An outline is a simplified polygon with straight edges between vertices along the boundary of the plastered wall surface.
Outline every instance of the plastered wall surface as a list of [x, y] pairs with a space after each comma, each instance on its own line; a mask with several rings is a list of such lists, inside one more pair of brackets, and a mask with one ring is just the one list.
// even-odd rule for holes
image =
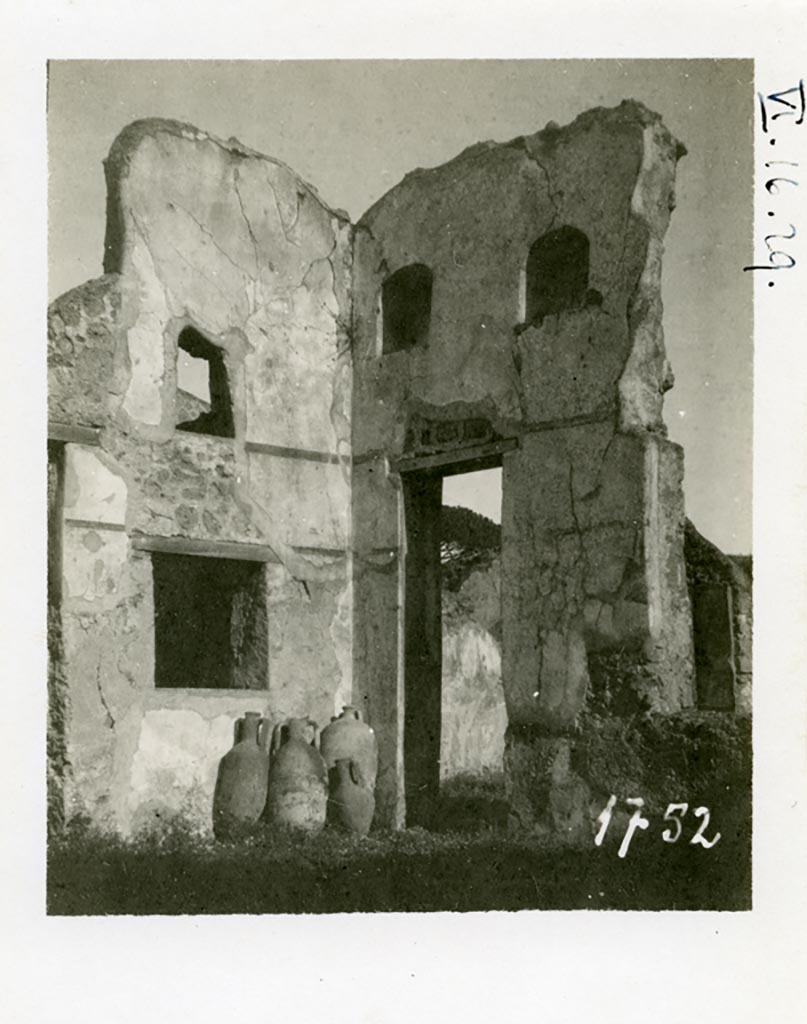
[[[120, 133], [106, 164], [109, 199], [104, 276], [58, 299], [50, 309], [50, 419], [61, 424], [97, 428], [97, 446], [66, 442], [64, 456], [62, 636], [65, 668], [67, 765], [64, 797], [68, 811], [126, 831], [180, 812], [199, 827], [208, 827], [216, 764], [232, 740], [232, 719], [250, 709], [278, 718], [309, 713], [327, 721], [351, 682], [348, 534], [350, 397], [346, 326], [349, 320], [350, 225], [284, 165], [181, 124], [139, 121]], [[169, 551], [230, 542], [230, 558], [259, 546], [269, 624], [264, 692], [158, 689], [154, 677], [154, 616], [151, 554], [136, 545], [162, 538]], [[219, 349], [230, 381], [235, 437], [180, 432], [175, 425], [187, 417], [188, 399], [177, 400], [178, 335], [190, 326]]]
[[[405, 547], [397, 481], [388, 472], [389, 461], [421, 454], [410, 448], [414, 422], [488, 422], [492, 437], [518, 442], [503, 454], [502, 585], [502, 670], [509, 723], [552, 736], [574, 732], [591, 688], [590, 662], [604, 651], [629, 649], [632, 668], [623, 697], [634, 709], [670, 712], [693, 705], [692, 631], [682, 556], [681, 452], [666, 439], [661, 414], [663, 395], [672, 383], [661, 327], [660, 272], [662, 240], [674, 202], [674, 166], [684, 150], [645, 108], [628, 101], [616, 109], [589, 111], [564, 129], [551, 125], [538, 134], [503, 145], [480, 143], [441, 168], [415, 171], [376, 204], [357, 224], [354, 261], [354, 464], [353, 519], [357, 550], [354, 615], [356, 664], [362, 663], [379, 727], [379, 743], [391, 755], [400, 741], [400, 702], [382, 682], [398, 671], [399, 645], [372, 639], [398, 635], [401, 617], [396, 582], [370, 561], [370, 553]], [[526, 323], [524, 270], [535, 240], [562, 226], [584, 233], [589, 243], [588, 294], [585, 301]], [[428, 266], [433, 273], [431, 317], [426, 343], [385, 355], [379, 313], [382, 285], [387, 276], [413, 263]], [[397, 807], [398, 795], [381, 793], [381, 801]]]
[[[663, 344], [660, 274], [664, 234], [674, 203], [674, 168], [684, 149], [646, 108], [629, 100], [506, 144], [479, 143], [438, 169], [413, 171], [353, 226], [282, 163], [173, 121], [142, 121], [123, 129], [106, 162], [108, 197], [104, 276], [58, 298], [49, 316], [49, 414], [58, 443], [61, 503], [50, 542], [60, 555], [62, 584], [51, 649], [63, 653], [52, 683], [64, 733], [63, 799], [67, 812], [128, 832], [178, 813], [207, 830], [216, 763], [232, 741], [232, 722], [249, 709], [276, 719], [309, 714], [323, 724], [348, 700], [361, 708], [378, 737], [377, 822], [392, 827], [405, 823], [403, 738], [407, 687], [407, 567], [417, 555], [403, 493], [430, 458], [433, 474], [477, 466], [481, 454], [503, 465], [501, 581], [501, 675], [506, 711], [505, 763], [522, 824], [548, 818], [520, 793], [534, 775], [578, 831], [589, 826], [590, 782], [573, 773], [569, 742], [591, 715], [680, 714], [695, 703], [691, 609], [683, 556], [682, 451], [665, 438], [662, 397], [673, 381]], [[265, 665], [266, 689], [170, 688], [155, 678], [155, 618], [172, 612], [154, 606], [153, 552], [259, 563], [266, 624], [255, 664]], [[178, 354], [190, 331], [214, 348], [231, 400], [232, 437], [176, 428], [209, 407], [178, 389]], [[577, 298], [536, 315], [529, 269], [535, 243], [562, 229], [586, 245], [585, 282]], [[409, 347], [393, 352], [381, 302], [386, 281], [414, 263], [426, 269], [432, 288], [424, 335]], [[443, 658], [462, 675], [472, 646], [475, 672], [494, 675], [493, 648], [481, 634], [447, 639]]]

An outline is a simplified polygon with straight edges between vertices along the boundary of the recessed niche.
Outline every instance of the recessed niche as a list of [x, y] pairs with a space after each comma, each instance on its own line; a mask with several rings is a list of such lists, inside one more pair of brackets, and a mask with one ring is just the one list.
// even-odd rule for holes
[[410, 349], [427, 341], [431, 317], [433, 276], [431, 270], [423, 264], [411, 264], [400, 269], [386, 279], [382, 287], [382, 354]]
[[566, 225], [548, 232], [535, 241], [530, 249], [526, 263], [525, 310], [525, 322], [529, 324], [542, 320], [545, 316], [585, 306], [591, 298], [588, 293], [589, 267], [589, 239], [583, 232], [573, 227]]

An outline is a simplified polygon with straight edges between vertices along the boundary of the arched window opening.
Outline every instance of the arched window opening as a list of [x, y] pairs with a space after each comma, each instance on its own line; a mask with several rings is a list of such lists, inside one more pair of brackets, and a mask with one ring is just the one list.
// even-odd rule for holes
[[382, 287], [382, 354], [406, 350], [426, 342], [431, 318], [432, 288], [432, 271], [424, 264], [412, 264], [398, 270], [385, 280]]
[[235, 437], [231, 398], [228, 376], [222, 351], [193, 328], [187, 326], [178, 337], [177, 398], [178, 419], [182, 416], [186, 417], [177, 423], [176, 430], [222, 437]]
[[589, 239], [583, 232], [570, 226], [563, 226], [547, 233], [534, 242], [529, 252], [526, 269], [525, 319], [526, 323], [534, 323], [549, 315], [595, 303], [599, 295], [588, 290], [589, 266]]

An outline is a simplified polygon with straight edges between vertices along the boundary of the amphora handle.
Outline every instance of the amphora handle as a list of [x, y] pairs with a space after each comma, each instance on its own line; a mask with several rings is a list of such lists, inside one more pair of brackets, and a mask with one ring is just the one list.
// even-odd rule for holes
[[277, 723], [273, 729], [271, 739], [270, 756], [274, 758], [282, 745], [284, 723]]

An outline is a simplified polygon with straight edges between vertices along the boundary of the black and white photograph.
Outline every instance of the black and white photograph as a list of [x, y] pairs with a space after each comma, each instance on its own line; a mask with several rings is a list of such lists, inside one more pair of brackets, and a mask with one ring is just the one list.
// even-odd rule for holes
[[51, 282], [49, 322], [49, 911], [53, 913], [239, 913], [559, 909], [744, 909], [750, 906], [752, 575], [750, 508], [753, 277], [735, 272], [734, 254], [752, 242], [753, 64], [748, 60], [612, 62], [51, 62], [49, 70]]
[[[436, 6], [416, 28], [429, 45], [345, 43], [349, 16], [329, 44], [308, 46], [290, 32], [268, 43], [272, 14], [214, 12], [223, 40], [209, 49], [110, 26], [85, 46], [86, 6], [57, 3], [40, 39], [14, 65], [31, 88], [31, 202], [8, 202], [10, 240], [29, 219], [39, 247], [5, 255], [24, 313], [8, 320], [7, 436], [8, 666], [8, 778], [21, 806], [6, 884], [37, 903], [19, 919], [54, 978], [14, 1020], [135, 1020], [181, 1012], [211, 1022], [247, 1006], [327, 1023], [481, 1018], [483, 992], [509, 1014], [534, 1008], [529, 983], [553, 989], [544, 1011], [550, 1021], [798, 1020], [807, 1003], [802, 982], [805, 836], [807, 694], [803, 685], [807, 380], [798, 336], [804, 321], [805, 74], [791, 52], [803, 16], [786, 0], [766, 20], [743, 9], [732, 46], [706, 18], [702, 46], [684, 46], [667, 11], [670, 47], [597, 45], [593, 22], [580, 44], [503, 45], [505, 12], [488, 12], [497, 44], [459, 46]], [[125, 1011], [98, 1017], [105, 994], [137, 971], [146, 987]], [[76, 966], [97, 952], [105, 980], [95, 1003]], [[9, 146], [7, 195], [26, 176]], [[512, 32], [540, 20], [515, 4]], [[618, 4], [611, 39], [635, 8]], [[419, 5], [389, 22], [409, 31]], [[337, 12], [309, 22], [318, 39]], [[28, 355], [12, 354], [22, 324]]]

